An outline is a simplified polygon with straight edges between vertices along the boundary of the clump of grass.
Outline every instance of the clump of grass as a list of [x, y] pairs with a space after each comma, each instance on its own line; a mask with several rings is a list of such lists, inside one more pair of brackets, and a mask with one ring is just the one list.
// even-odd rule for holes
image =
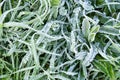
[[107, 0], [0, 0], [0, 79], [5, 80], [116, 80], [120, 79], [120, 42], [119, 44], [120, 36], [120, 23], [119, 25], [120, 19], [119, 15], [120, 5], [120, 0], [113, 1]]

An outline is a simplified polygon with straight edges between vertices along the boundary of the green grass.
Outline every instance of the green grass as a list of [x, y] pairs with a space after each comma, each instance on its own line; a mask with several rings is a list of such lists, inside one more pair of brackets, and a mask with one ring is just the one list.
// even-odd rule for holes
[[120, 8], [120, 0], [0, 0], [0, 80], [120, 80], [120, 12], [119, 14]]

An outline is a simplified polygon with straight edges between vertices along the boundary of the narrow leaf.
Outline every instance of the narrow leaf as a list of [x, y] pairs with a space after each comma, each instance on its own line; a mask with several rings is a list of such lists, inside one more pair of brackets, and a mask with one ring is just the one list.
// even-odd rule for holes
[[98, 24], [97, 26], [93, 26], [91, 29], [91, 33], [97, 33], [99, 31], [100, 27]]
[[90, 33], [88, 37], [88, 41], [93, 42], [95, 39], [96, 33]]
[[82, 23], [82, 32], [85, 38], [86, 37], [87, 38], [90, 31], [90, 25], [89, 21], [85, 18]]

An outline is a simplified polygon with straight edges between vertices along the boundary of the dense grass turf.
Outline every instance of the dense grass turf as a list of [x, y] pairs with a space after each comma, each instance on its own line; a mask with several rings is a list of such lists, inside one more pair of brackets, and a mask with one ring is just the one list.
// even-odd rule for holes
[[120, 0], [0, 0], [0, 80], [120, 80]]

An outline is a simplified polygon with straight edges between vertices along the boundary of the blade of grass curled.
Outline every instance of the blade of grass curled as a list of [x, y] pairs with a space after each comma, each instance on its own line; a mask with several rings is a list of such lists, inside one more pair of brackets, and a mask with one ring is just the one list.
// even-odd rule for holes
[[32, 67], [28, 67], [20, 69], [12, 73], [13, 74], [19, 73], [25, 71], [30, 70], [35, 68], [37, 66], [30, 66]]
[[109, 34], [112, 35], [116, 36], [120, 35], [120, 30], [116, 29], [111, 26], [103, 26], [105, 27], [101, 27], [99, 31], [101, 33]]
[[31, 52], [34, 58], [36, 66], [38, 67], [40, 65], [39, 61], [39, 57], [37, 53], [37, 49], [35, 45], [34, 36], [34, 34], [31, 39]]
[[36, 32], [36, 34], [44, 35], [46, 37], [52, 39], [50, 38], [55, 39], [62, 39], [64, 37], [60, 36], [51, 36], [39, 30], [37, 30], [31, 27], [26, 24], [17, 22], [6, 22], [8, 23], [4, 23], [4, 27], [8, 27], [6, 28], [12, 27], [25, 28], [29, 29]]
[[107, 37], [110, 41], [112, 43], [111, 47], [110, 45], [112, 52], [113, 50], [116, 54], [120, 53], [120, 45], [114, 42], [113, 41], [109, 36], [105, 35], [105, 37]]
[[[44, 13], [41, 14], [43, 15], [39, 16], [43, 19], [45, 19], [47, 15], [50, 11], [50, 1], [48, 0], [43, 0], [42, 2], [41, 0], [43, 7], [44, 5], [43, 4], [45, 3], [45, 9]], [[42, 10], [44, 9], [39, 9]], [[38, 12], [40, 12], [39, 10]], [[48, 1], [48, 2], [47, 3], [47, 1]]]
[[[44, 27], [43, 27], [41, 31], [45, 33], [49, 33], [48, 32], [50, 29], [53, 23], [54, 22], [48, 22], [50, 23], [46, 23]], [[37, 39], [36, 44], [40, 44], [45, 37], [45, 36], [42, 35]]]
[[5, 18], [8, 14], [9, 13], [12, 11], [16, 10], [20, 10], [24, 8], [25, 8], [26, 4], [25, 6], [17, 7], [18, 8], [13, 8], [3, 13], [0, 17], [0, 23], [3, 23]]
[[40, 51], [48, 54], [59, 56], [62, 56], [59, 54], [57, 54], [49, 51], [42, 48], [36, 48]]

